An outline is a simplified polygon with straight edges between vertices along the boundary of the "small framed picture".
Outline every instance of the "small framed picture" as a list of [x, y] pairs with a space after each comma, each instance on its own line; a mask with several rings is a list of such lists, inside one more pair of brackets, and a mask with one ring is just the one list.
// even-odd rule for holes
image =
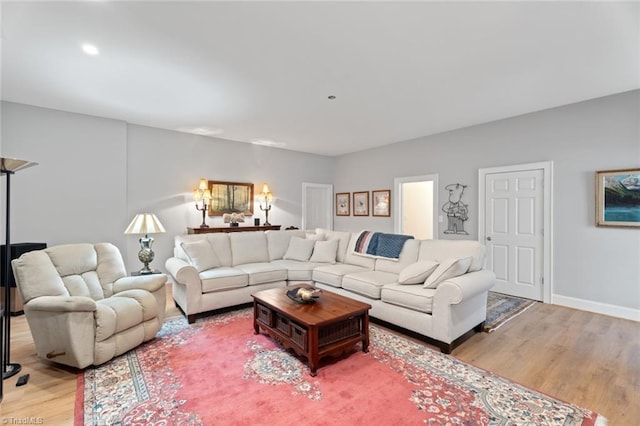
[[596, 171], [596, 186], [595, 190], [596, 198], [596, 225], [600, 226], [640, 228], [640, 169], [628, 169], [622, 170]]
[[346, 193], [336, 193], [336, 216], [350, 216], [350, 193], [348, 192]]
[[372, 216], [389, 217], [390, 215], [390, 190], [376, 190], [372, 192]]
[[369, 216], [369, 191], [364, 191], [360, 192], [353, 192], [353, 216]]

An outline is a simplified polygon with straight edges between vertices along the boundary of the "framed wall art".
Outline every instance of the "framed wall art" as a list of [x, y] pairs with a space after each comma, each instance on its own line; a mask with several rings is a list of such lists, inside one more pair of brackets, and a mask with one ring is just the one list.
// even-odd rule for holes
[[372, 193], [372, 216], [390, 217], [390, 190], [373, 190]]
[[597, 171], [595, 175], [596, 185], [595, 191], [596, 197], [596, 226], [602, 226], [640, 228], [640, 168], [634, 169]]
[[208, 211], [209, 216], [222, 216], [226, 213], [243, 213], [248, 216], [253, 215], [254, 195], [254, 187], [253, 183], [224, 182], [225, 181], [208, 181], [209, 187], [212, 197]]
[[353, 216], [369, 216], [369, 191], [363, 191], [359, 192], [353, 192]]
[[350, 192], [344, 193], [336, 193], [336, 216], [350, 216]]

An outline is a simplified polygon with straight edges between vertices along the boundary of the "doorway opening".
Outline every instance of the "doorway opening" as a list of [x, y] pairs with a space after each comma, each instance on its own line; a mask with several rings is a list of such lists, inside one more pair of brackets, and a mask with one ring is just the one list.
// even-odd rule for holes
[[436, 207], [438, 204], [437, 194], [438, 182], [438, 174], [398, 178], [394, 179], [395, 195], [396, 193], [394, 207], [395, 212], [394, 227], [394, 232], [400, 234], [412, 235], [417, 239], [437, 239], [438, 235], [438, 225]]

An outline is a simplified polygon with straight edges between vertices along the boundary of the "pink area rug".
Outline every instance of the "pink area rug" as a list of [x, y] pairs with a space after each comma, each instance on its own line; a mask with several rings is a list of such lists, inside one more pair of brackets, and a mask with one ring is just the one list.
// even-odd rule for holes
[[300, 359], [283, 350], [266, 335], [254, 335], [249, 309], [208, 317], [189, 326], [183, 318], [168, 320], [157, 338], [133, 351], [97, 368], [90, 368], [79, 374], [75, 417], [77, 425], [129, 424], [252, 425], [339, 425], [392, 424], [467, 425], [601, 425], [607, 422], [594, 412], [546, 396], [372, 325], [370, 353], [356, 350], [339, 360], [328, 358], [321, 366], [316, 377], [311, 377], [308, 369]]

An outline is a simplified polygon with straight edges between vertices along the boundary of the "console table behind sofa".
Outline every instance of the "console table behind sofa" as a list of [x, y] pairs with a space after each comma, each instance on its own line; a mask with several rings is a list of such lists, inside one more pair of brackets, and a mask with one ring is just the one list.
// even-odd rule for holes
[[197, 234], [218, 233], [223, 232], [227, 233], [232, 232], [258, 231], [275, 230], [280, 230], [281, 225], [255, 226], [240, 226], [234, 227], [229, 226], [221, 227], [217, 227], [199, 228], [187, 227], [187, 234]]

